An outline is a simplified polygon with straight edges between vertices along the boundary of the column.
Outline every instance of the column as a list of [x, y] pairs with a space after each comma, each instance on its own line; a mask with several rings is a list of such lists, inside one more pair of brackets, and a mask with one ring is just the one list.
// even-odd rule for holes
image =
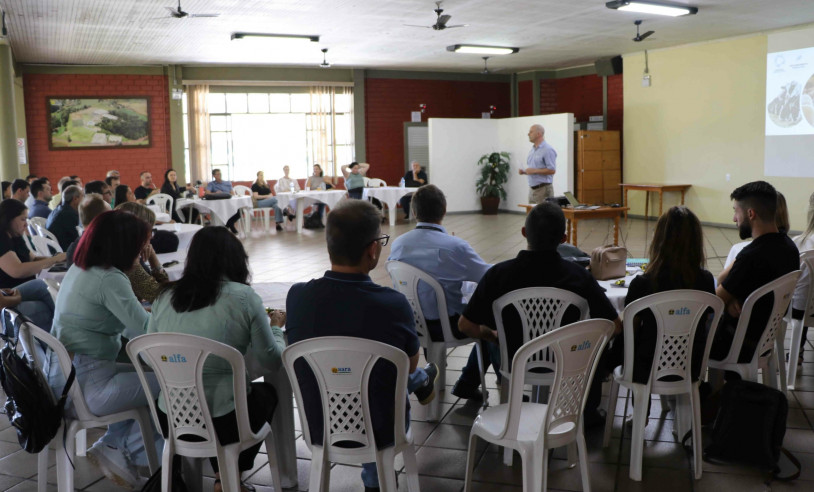
[[12, 181], [19, 176], [16, 141], [16, 123], [14, 93], [14, 72], [11, 48], [6, 39], [0, 39], [0, 109], [0, 157], [0, 176], [3, 180]]

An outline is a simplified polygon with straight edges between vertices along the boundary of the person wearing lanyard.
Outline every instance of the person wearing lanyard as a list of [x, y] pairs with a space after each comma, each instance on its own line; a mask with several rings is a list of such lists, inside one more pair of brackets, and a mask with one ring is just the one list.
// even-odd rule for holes
[[528, 135], [530, 141], [534, 144], [527, 157], [527, 167], [519, 169], [519, 175], [527, 175], [530, 188], [529, 203], [543, 203], [545, 199], [553, 196], [553, 176], [556, 172], [556, 162], [557, 152], [544, 139], [545, 130], [540, 124], [531, 125]]

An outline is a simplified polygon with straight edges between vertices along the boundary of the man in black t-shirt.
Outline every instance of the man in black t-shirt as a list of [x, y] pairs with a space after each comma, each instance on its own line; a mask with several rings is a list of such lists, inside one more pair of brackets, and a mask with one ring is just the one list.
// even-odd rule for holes
[[[726, 309], [714, 339], [710, 354], [710, 359], [719, 360], [726, 358], [731, 346], [743, 303], [750, 294], [764, 285], [788, 273], [799, 269], [799, 252], [790, 238], [784, 233], [779, 233], [775, 220], [777, 193], [772, 185], [764, 181], [749, 182], [734, 190], [731, 195], [734, 213], [733, 221], [737, 224], [741, 239], [754, 239], [737, 256], [734, 263], [720, 274], [716, 294], [726, 303]], [[738, 360], [747, 363], [752, 357], [770, 316], [774, 300], [772, 295], [767, 295], [755, 303]]]
[[[535, 206], [527, 217], [521, 232], [528, 242], [528, 249], [520, 252], [516, 258], [496, 264], [483, 276], [459, 321], [459, 330], [470, 337], [481, 338], [498, 344], [498, 337], [492, 307], [493, 302], [503, 295], [515, 290], [530, 287], [552, 287], [570, 291], [584, 298], [588, 303], [591, 318], [602, 318], [614, 321], [615, 325], [614, 336], [621, 332], [621, 324], [617, 312], [605, 295], [603, 289], [585, 268], [562, 258], [557, 251], [557, 246], [565, 241], [565, 220], [560, 206], [545, 202]], [[503, 315], [503, 325], [506, 332], [508, 354], [511, 359], [523, 342], [522, 326], [519, 314], [512, 308], [507, 308]], [[597, 369], [585, 409], [586, 426], [602, 423], [603, 419], [597, 408], [601, 398], [601, 382], [607, 375], [600, 365]], [[563, 325], [579, 321], [575, 307], [572, 312], [567, 311], [562, 321]], [[500, 361], [501, 367], [510, 367], [512, 361]]]
[[148, 197], [159, 192], [156, 188], [152, 181], [152, 177], [151, 173], [147, 171], [140, 172], [141, 185], [134, 189], [134, 194], [137, 201], [142, 204], [145, 204]]
[[[418, 161], [411, 161], [411, 170], [407, 172], [403, 178], [405, 182], [405, 187], [410, 188], [418, 188], [429, 182], [425, 172]], [[398, 200], [405, 214], [405, 220], [409, 219], [410, 214], [411, 200], [414, 193], [409, 193]]]

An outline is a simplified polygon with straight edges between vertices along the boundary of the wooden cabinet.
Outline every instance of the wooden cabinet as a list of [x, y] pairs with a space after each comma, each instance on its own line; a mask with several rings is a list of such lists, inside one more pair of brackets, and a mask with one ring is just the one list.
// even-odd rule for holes
[[598, 204], [621, 203], [621, 189], [619, 185], [622, 181], [621, 168], [621, 156], [620, 135], [619, 131], [589, 131], [583, 130], [576, 133], [576, 157], [575, 161], [576, 183], [576, 196], [580, 202], [587, 204]]

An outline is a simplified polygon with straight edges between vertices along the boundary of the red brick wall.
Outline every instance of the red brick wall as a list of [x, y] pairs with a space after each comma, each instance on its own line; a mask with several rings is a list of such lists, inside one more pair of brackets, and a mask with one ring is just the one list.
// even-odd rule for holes
[[[510, 84], [506, 82], [484, 82], [400, 79], [369, 79], [365, 83], [366, 160], [371, 164], [370, 177], [383, 179], [390, 185], [396, 184], [404, 174], [404, 153], [403, 122], [410, 122], [411, 112], [419, 110], [419, 104], [427, 104], [427, 109], [422, 121], [428, 118], [478, 118], [492, 105], [498, 106], [493, 118], [510, 117]], [[467, 145], [468, 141], [460, 144]]]
[[518, 116], [529, 116], [533, 115], [533, 81], [528, 80], [518, 82]]
[[541, 114], [574, 113], [578, 121], [587, 121], [589, 116], [602, 115], [602, 78], [595, 75], [582, 76], [560, 79], [549, 79], [541, 81], [540, 93], [541, 97]]
[[[115, 169], [120, 171], [123, 183], [132, 187], [139, 186], [138, 174], [142, 171], [151, 171], [155, 183], [160, 185], [164, 171], [171, 166], [171, 141], [170, 136], [168, 84], [166, 76], [157, 75], [120, 75], [24, 74], [23, 79], [30, 172], [39, 176], [48, 176], [54, 184], [61, 176], [78, 174], [86, 184], [90, 180], [104, 179], [108, 170]], [[49, 150], [46, 99], [50, 96], [150, 96], [150, 131], [151, 147], [127, 149]]]
[[623, 127], [623, 78], [622, 74], [614, 75], [608, 77], [607, 84], [608, 99], [607, 106], [607, 129], [622, 131]]

